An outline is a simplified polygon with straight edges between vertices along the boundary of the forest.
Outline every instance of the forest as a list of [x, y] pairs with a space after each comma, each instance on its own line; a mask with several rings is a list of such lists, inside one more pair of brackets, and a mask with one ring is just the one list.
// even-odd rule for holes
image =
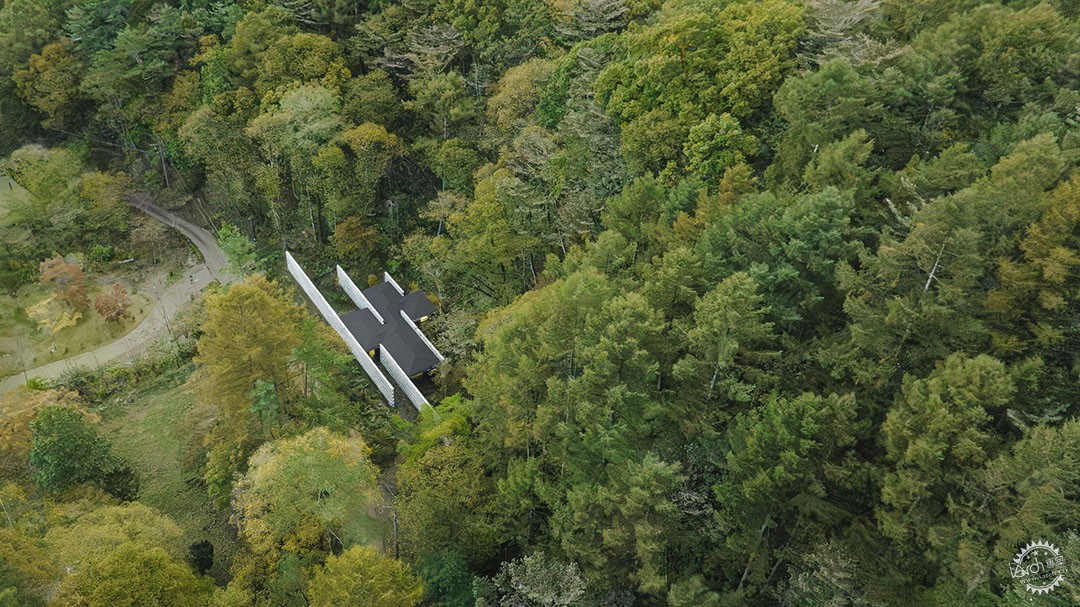
[[[1080, 250], [1080, 1], [1055, 0], [0, 0], [0, 373], [19, 386], [0, 396], [0, 607], [801, 607], [1064, 606], [1080, 604]], [[341, 312], [350, 304], [334, 285], [336, 264], [374, 285], [385, 272], [429, 295], [438, 310], [423, 330], [447, 359], [419, 382], [431, 407], [390, 407], [284, 269], [289, 250]], [[228, 261], [219, 269], [200, 247], [143, 213], [146, 201], [211, 233]], [[1035, 542], [1058, 558], [1060, 575], [1048, 588], [1024, 582], [1017, 565]], [[34, 370], [111, 343], [117, 357], [46, 374]], [[153, 343], [136, 328], [165, 317]]]

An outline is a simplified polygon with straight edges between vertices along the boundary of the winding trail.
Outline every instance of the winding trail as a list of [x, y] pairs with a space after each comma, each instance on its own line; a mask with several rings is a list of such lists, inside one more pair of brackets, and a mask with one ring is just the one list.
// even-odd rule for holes
[[55, 379], [76, 368], [92, 368], [132, 358], [169, 331], [168, 320], [188, 305], [201, 290], [216, 280], [224, 284], [236, 278], [226, 270], [227, 259], [211, 233], [151, 203], [148, 194], [140, 193], [131, 196], [126, 200], [128, 204], [181, 233], [193, 243], [202, 255], [203, 263], [188, 267], [183, 276], [161, 291], [152, 309], [136, 327], [124, 336], [90, 351], [46, 364], [0, 380], [0, 394], [25, 384], [25, 378]]

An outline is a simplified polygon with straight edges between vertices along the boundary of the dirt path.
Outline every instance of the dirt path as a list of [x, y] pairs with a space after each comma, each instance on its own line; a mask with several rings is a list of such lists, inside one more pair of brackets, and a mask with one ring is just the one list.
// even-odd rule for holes
[[234, 278], [226, 269], [227, 262], [225, 255], [209, 232], [151, 203], [148, 194], [137, 194], [127, 200], [128, 204], [178, 231], [191, 241], [202, 255], [203, 263], [188, 267], [181, 278], [162, 288], [149, 290], [158, 296], [152, 310], [132, 331], [119, 339], [87, 352], [27, 370], [22, 373], [0, 380], [0, 394], [24, 384], [26, 378], [56, 379], [72, 369], [96, 367], [133, 357], [169, 331], [167, 320], [172, 318], [189, 303], [204, 288], [216, 279], [225, 284]]

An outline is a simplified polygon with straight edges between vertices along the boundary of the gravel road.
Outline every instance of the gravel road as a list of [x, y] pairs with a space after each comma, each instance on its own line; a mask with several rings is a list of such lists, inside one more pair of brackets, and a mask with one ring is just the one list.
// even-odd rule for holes
[[211, 233], [151, 203], [148, 195], [134, 195], [127, 200], [128, 204], [181, 233], [193, 243], [202, 255], [204, 262], [187, 268], [183, 276], [164, 288], [150, 313], [131, 331], [123, 337], [90, 351], [27, 370], [24, 374], [10, 376], [0, 381], [0, 394], [25, 384], [25, 377], [35, 378], [56, 379], [71, 369], [96, 367], [127, 359], [141, 352], [169, 331], [166, 319], [171, 319], [191, 302], [195, 295], [215, 280], [226, 283], [235, 279], [227, 270], [226, 257]]

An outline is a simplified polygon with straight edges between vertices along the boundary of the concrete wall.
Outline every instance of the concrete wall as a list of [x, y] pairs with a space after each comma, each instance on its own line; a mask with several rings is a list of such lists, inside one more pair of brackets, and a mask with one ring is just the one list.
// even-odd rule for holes
[[405, 312], [404, 310], [400, 310], [400, 315], [404, 320], [427, 346], [435, 354], [439, 361], [445, 360], [443, 356], [423, 333], [419, 328]]
[[334, 311], [290, 253], [286, 251], [286, 261], [288, 270], [293, 277], [324, 318], [335, 330], [339, 334], [372, 381], [390, 405], [394, 405], [394, 390], [389, 381], [341, 320], [338, 314]]
[[381, 323], [385, 324], [385, 320], [375, 308], [370, 303], [357, 286], [353, 282], [346, 272], [340, 266], [336, 266], [336, 269], [339, 285], [346, 293], [358, 308], [362, 309], [367, 308]]
[[380, 361], [389, 374], [391, 375], [413, 405], [419, 411], [425, 406], [430, 406], [427, 400], [407, 375], [396, 361], [385, 348], [381, 348], [379, 355]]
[[390, 283], [393, 288], [401, 295], [405, 294], [403, 290], [393, 278], [389, 273], [384, 271], [384, 282]]

